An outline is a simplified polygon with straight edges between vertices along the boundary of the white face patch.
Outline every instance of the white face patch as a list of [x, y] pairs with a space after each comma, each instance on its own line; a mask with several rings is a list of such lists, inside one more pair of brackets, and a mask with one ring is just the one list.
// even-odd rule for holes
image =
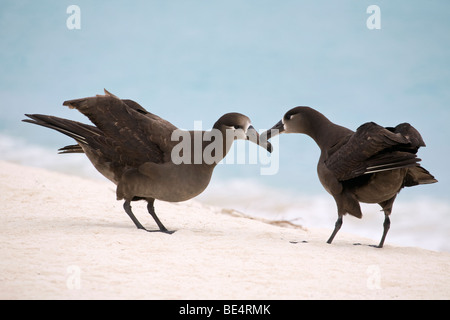
[[283, 117], [282, 121], [283, 125], [283, 126], [286, 133], [295, 132], [296, 132], [295, 130], [291, 131], [290, 128], [290, 127], [292, 124], [293, 126], [292, 121], [294, 118], [294, 117], [298, 117], [301, 115], [299, 114], [293, 114], [291, 115], [290, 115], [289, 119], [286, 120], [289, 120], [285, 122]]

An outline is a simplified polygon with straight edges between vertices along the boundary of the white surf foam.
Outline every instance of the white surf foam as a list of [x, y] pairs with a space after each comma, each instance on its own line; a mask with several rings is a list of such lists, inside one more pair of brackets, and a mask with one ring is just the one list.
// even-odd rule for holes
[[96, 171], [84, 154], [74, 154], [60, 155], [57, 153], [57, 149], [52, 149], [31, 144], [22, 139], [0, 134], [0, 159], [20, 164], [48, 169], [64, 173], [82, 175], [80, 176], [97, 179], [103, 179], [102, 175]]

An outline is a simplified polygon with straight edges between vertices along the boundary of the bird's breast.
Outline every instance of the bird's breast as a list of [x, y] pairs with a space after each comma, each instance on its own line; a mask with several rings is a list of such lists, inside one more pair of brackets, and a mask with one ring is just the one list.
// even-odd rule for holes
[[178, 165], [170, 164], [165, 164], [161, 165], [153, 163], [139, 170], [144, 177], [140, 189], [141, 196], [150, 197], [160, 200], [172, 202], [186, 201], [198, 195], [204, 191], [210, 182], [212, 171], [196, 165], [182, 164]]

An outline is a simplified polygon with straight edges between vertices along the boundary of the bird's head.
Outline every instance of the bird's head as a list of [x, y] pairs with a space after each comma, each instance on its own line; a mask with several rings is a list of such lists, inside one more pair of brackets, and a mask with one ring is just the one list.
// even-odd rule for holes
[[272, 145], [266, 140], [262, 140], [260, 136], [256, 130], [252, 125], [250, 119], [246, 116], [242, 114], [238, 113], [227, 113], [218, 119], [214, 126], [214, 128], [219, 130], [228, 137], [233, 137], [234, 140], [240, 139], [243, 140], [249, 140], [254, 143], [255, 143], [264, 148], [268, 151], [272, 153]]

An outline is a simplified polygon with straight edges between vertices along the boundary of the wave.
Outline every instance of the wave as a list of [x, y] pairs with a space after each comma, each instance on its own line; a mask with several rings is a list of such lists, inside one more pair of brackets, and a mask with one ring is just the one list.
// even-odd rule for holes
[[[337, 216], [335, 203], [332, 197], [324, 191], [310, 194], [292, 188], [286, 189], [266, 185], [253, 178], [219, 177], [213, 174], [213, 178], [207, 189], [196, 199], [204, 203], [240, 211], [247, 215], [276, 221], [283, 220], [305, 227], [326, 228], [332, 231]], [[414, 246], [432, 250], [450, 252], [450, 202], [428, 196], [411, 199], [402, 198], [401, 193], [395, 202], [391, 218], [391, 228], [387, 237], [386, 244], [390, 243], [405, 246]], [[93, 179], [107, 179], [98, 173], [86, 157], [81, 154], [58, 155], [56, 149], [33, 145], [19, 138], [0, 134], [0, 159], [24, 165], [34, 166]], [[374, 240], [375, 245], [381, 237], [384, 217], [378, 205], [362, 204], [363, 218], [358, 219], [348, 215], [344, 217], [344, 222], [340, 232], [348, 232]]]
[[48, 148], [31, 144], [20, 138], [0, 134], [0, 159], [18, 164], [44, 168], [68, 174], [73, 174], [80, 175], [87, 178], [103, 179], [102, 175], [96, 171], [85, 155], [81, 154], [61, 155], [58, 154], [56, 149]]

